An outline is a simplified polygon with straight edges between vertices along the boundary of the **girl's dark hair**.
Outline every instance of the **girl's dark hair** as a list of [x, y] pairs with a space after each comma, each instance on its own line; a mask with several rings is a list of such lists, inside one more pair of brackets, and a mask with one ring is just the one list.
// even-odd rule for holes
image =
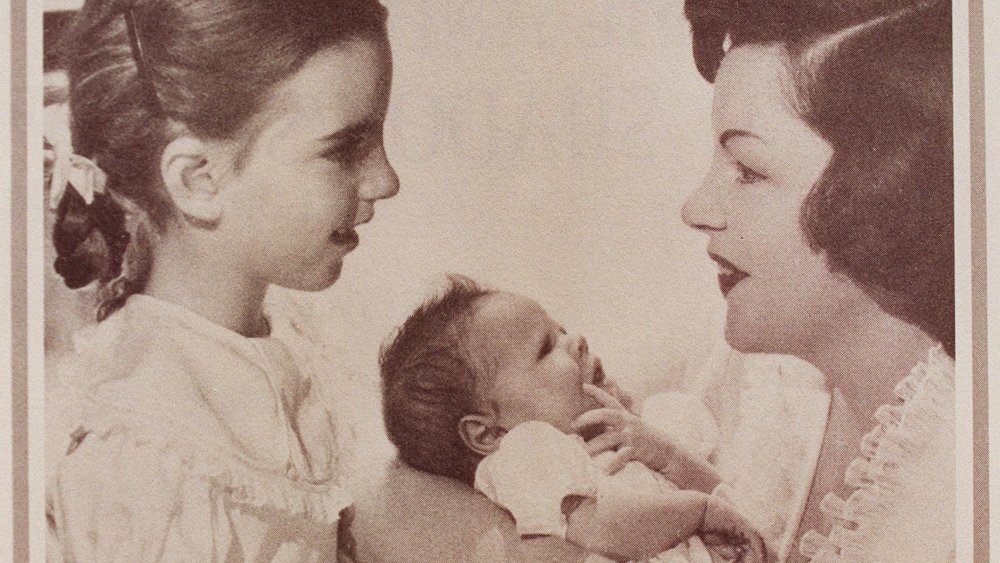
[[[104, 290], [97, 318], [102, 319], [122, 305], [128, 294], [142, 290], [146, 282], [154, 239], [174, 215], [174, 206], [159, 181], [159, 157], [180, 126], [203, 138], [232, 140], [263, 107], [274, 87], [295, 73], [316, 53], [355, 38], [385, 39], [387, 10], [376, 0], [87, 0], [62, 45], [70, 86], [71, 124], [74, 152], [93, 160], [107, 175], [108, 196], [90, 207], [69, 197], [61, 201], [53, 235], [58, 253], [58, 271], [72, 288], [99, 280]], [[125, 238], [130, 238], [126, 248], [117, 248]]]
[[481, 457], [467, 447], [459, 434], [459, 420], [477, 409], [477, 389], [486, 382], [488, 367], [484, 362], [474, 360], [468, 349], [466, 335], [480, 299], [495, 293], [462, 276], [451, 276], [448, 288], [419, 307], [383, 347], [380, 356], [384, 420], [388, 436], [397, 449], [401, 459], [415, 469], [456, 479], [471, 486]]
[[832, 270], [846, 274], [864, 288], [886, 311], [925, 330], [954, 355], [955, 338], [951, 9], [950, 0], [685, 0], [685, 11], [692, 26], [696, 67], [707, 80], [713, 81], [726, 49], [747, 45], [783, 45], [788, 56], [788, 65], [793, 84], [792, 102], [804, 122], [831, 144], [834, 154], [828, 166], [803, 203], [801, 225], [813, 249], [824, 253]]

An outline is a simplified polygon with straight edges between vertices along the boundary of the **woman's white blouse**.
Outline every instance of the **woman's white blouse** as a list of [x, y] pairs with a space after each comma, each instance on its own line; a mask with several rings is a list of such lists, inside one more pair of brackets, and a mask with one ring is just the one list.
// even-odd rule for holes
[[847, 471], [844, 482], [855, 490], [845, 501], [832, 492], [822, 500], [821, 509], [833, 522], [831, 532], [825, 536], [815, 531], [804, 533], [799, 549], [815, 563], [868, 562], [888, 563], [921, 561], [938, 562], [953, 560], [955, 543], [955, 407], [954, 362], [939, 346], [931, 350], [926, 361], [919, 364], [895, 388], [898, 404], [881, 406], [875, 414], [878, 425], [863, 438], [861, 445], [862, 456], [854, 460]]
[[271, 337], [250, 340], [177, 306], [141, 295], [131, 297], [124, 308], [77, 340], [77, 352], [47, 392], [47, 514], [49, 522], [48, 559], [58, 561], [329, 561], [337, 558], [340, 514], [353, 503], [351, 498], [338, 484], [338, 447], [332, 414], [312, 370], [316, 360], [312, 343], [297, 323], [271, 315]]
[[820, 505], [829, 519], [830, 531], [826, 536], [812, 530], [797, 536], [826, 430], [830, 399], [813, 367], [771, 356], [730, 356], [725, 366], [710, 366], [719, 375], [701, 392], [711, 404], [722, 429], [722, 444], [714, 461], [724, 480], [715, 492], [738, 506], [757, 526], [781, 562], [796, 548], [816, 563], [910, 562], [915, 561], [941, 563], [954, 560], [955, 478], [954, 361], [938, 346], [895, 388], [899, 403], [882, 407], [872, 416], [879, 424], [861, 442], [862, 456], [853, 462], [844, 480], [856, 491], [845, 500], [830, 493]]

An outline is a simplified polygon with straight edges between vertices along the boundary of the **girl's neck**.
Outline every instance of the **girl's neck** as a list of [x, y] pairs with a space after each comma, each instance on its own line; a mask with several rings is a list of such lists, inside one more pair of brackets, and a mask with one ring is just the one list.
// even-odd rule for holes
[[144, 294], [179, 305], [215, 323], [248, 337], [266, 336], [270, 330], [263, 313], [263, 302], [267, 288], [266, 284], [241, 275], [225, 264], [206, 257], [193, 248], [178, 241], [166, 242], [158, 247]]
[[806, 359], [824, 373], [827, 381], [841, 392], [847, 405], [855, 414], [860, 422], [869, 422], [876, 409], [881, 405], [895, 402], [894, 389], [897, 383], [905, 377], [915, 365], [926, 358], [928, 351], [935, 343], [934, 339], [917, 327], [885, 312], [872, 303], [872, 308], [865, 314], [856, 316], [853, 322], [842, 325], [836, 334], [827, 335], [823, 340], [823, 346], [812, 350]]

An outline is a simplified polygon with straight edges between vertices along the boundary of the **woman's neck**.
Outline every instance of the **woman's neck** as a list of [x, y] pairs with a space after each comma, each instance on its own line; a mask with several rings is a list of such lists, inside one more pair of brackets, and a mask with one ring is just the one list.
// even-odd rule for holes
[[240, 275], [223, 262], [211, 259], [182, 241], [174, 240], [159, 245], [144, 292], [148, 295], [179, 305], [215, 323], [248, 337], [267, 336], [269, 328], [263, 313], [263, 304], [267, 285]]
[[928, 351], [935, 343], [934, 339], [917, 327], [885, 312], [872, 303], [872, 308], [865, 314], [856, 316], [853, 322], [842, 325], [836, 334], [826, 335], [823, 346], [815, 349], [805, 358], [823, 372], [827, 381], [841, 392], [848, 407], [858, 416], [859, 422], [868, 422], [878, 406], [895, 402], [894, 389], [897, 383], [904, 378], [915, 365], [926, 358]]

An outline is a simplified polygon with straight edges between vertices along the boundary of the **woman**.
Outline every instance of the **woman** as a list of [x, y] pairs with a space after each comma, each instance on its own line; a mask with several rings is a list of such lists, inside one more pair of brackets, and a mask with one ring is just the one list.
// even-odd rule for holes
[[87, 1], [67, 43], [73, 146], [56, 141], [51, 150], [51, 196], [58, 213], [52, 238], [58, 257], [54, 267], [71, 289], [96, 283], [104, 298], [98, 310], [99, 323], [76, 338], [76, 351], [47, 400], [49, 559], [77, 561], [328, 561], [350, 554], [350, 542], [337, 530], [353, 500], [340, 486], [336, 429], [320, 380], [312, 375], [317, 350], [302, 326], [264, 303], [270, 285], [315, 292], [337, 281], [345, 258], [359, 243], [356, 227], [372, 219], [376, 201], [395, 195], [399, 183], [383, 149], [382, 130], [389, 98], [391, 65], [384, 7], [375, 0], [144, 0], [110, 1]]
[[801, 541], [790, 561], [942, 561], [954, 559], [954, 294], [950, 3], [946, 0], [760, 1], [686, 0], [686, 12], [693, 29], [695, 62], [702, 75], [716, 86], [712, 121], [718, 144], [705, 183], [688, 198], [683, 211], [685, 223], [709, 235], [708, 252], [719, 265], [719, 285], [727, 301], [726, 339], [736, 351], [793, 354], [819, 367], [834, 394], [816, 467], [803, 507], [788, 510], [785, 523]]

